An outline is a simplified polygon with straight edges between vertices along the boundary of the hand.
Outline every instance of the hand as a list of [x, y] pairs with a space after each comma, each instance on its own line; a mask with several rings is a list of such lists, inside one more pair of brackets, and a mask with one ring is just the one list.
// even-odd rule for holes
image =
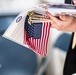
[[59, 15], [59, 18], [57, 18], [49, 13], [50, 12], [46, 12], [46, 14], [50, 19], [50, 21], [51, 19], [54, 23], [50, 26], [57, 29], [58, 30], [63, 31], [67, 31], [76, 32], [76, 18], [72, 17], [73, 16], [63, 15]]
[[76, 4], [76, 0], [72, 0], [72, 1], [74, 4], [75, 6]]

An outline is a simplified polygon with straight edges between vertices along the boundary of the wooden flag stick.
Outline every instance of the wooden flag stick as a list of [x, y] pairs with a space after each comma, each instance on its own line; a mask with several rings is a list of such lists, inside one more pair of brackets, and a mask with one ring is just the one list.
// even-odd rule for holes
[[54, 23], [52, 20], [48, 19], [44, 19], [40, 20], [32, 20], [33, 23], [45, 22], [49, 22]]
[[28, 12], [28, 16], [31, 17], [42, 18], [44, 18], [44, 16], [40, 14], [36, 14], [33, 12]]
[[31, 16], [28, 20], [28, 22], [31, 26], [31, 23], [35, 23], [44, 22], [51, 22], [53, 24], [55, 23], [50, 19], [32, 19]]

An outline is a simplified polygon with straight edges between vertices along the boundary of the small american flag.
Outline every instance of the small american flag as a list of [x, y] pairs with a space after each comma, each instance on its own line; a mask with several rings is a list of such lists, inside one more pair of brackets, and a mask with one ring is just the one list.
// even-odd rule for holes
[[50, 27], [51, 23], [50, 22], [38, 23], [34, 23], [31, 25], [28, 24], [27, 19], [28, 21], [28, 17], [27, 15], [25, 22], [24, 36], [24, 44], [27, 44], [31, 50], [32, 50], [36, 53], [42, 56], [45, 56], [47, 53], [47, 48], [48, 40], [50, 32]]

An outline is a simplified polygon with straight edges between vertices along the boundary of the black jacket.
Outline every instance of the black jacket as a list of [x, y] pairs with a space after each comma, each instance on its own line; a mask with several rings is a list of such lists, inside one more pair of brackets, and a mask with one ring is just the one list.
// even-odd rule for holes
[[72, 49], [72, 44], [74, 32], [72, 35], [70, 44], [67, 54], [64, 67], [63, 75], [73, 75], [71, 74], [76, 73], [76, 45], [74, 49]]
[[[72, 49], [72, 45], [74, 33], [73, 32], [71, 39], [71, 40], [67, 54], [65, 61], [64, 68], [63, 75], [71, 75], [75, 73], [76, 73], [76, 45], [74, 49]], [[66, 0], [65, 3], [71, 4], [71, 0]]]

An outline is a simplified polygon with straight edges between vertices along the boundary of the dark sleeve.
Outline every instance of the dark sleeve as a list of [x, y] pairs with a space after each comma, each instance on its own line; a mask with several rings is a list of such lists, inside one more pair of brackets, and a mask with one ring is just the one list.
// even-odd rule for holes
[[64, 67], [63, 75], [70, 75], [74, 73], [76, 73], [76, 45], [74, 49], [72, 49], [72, 45], [73, 37], [74, 33], [73, 32], [71, 39], [71, 40], [68, 51], [66, 57]]

